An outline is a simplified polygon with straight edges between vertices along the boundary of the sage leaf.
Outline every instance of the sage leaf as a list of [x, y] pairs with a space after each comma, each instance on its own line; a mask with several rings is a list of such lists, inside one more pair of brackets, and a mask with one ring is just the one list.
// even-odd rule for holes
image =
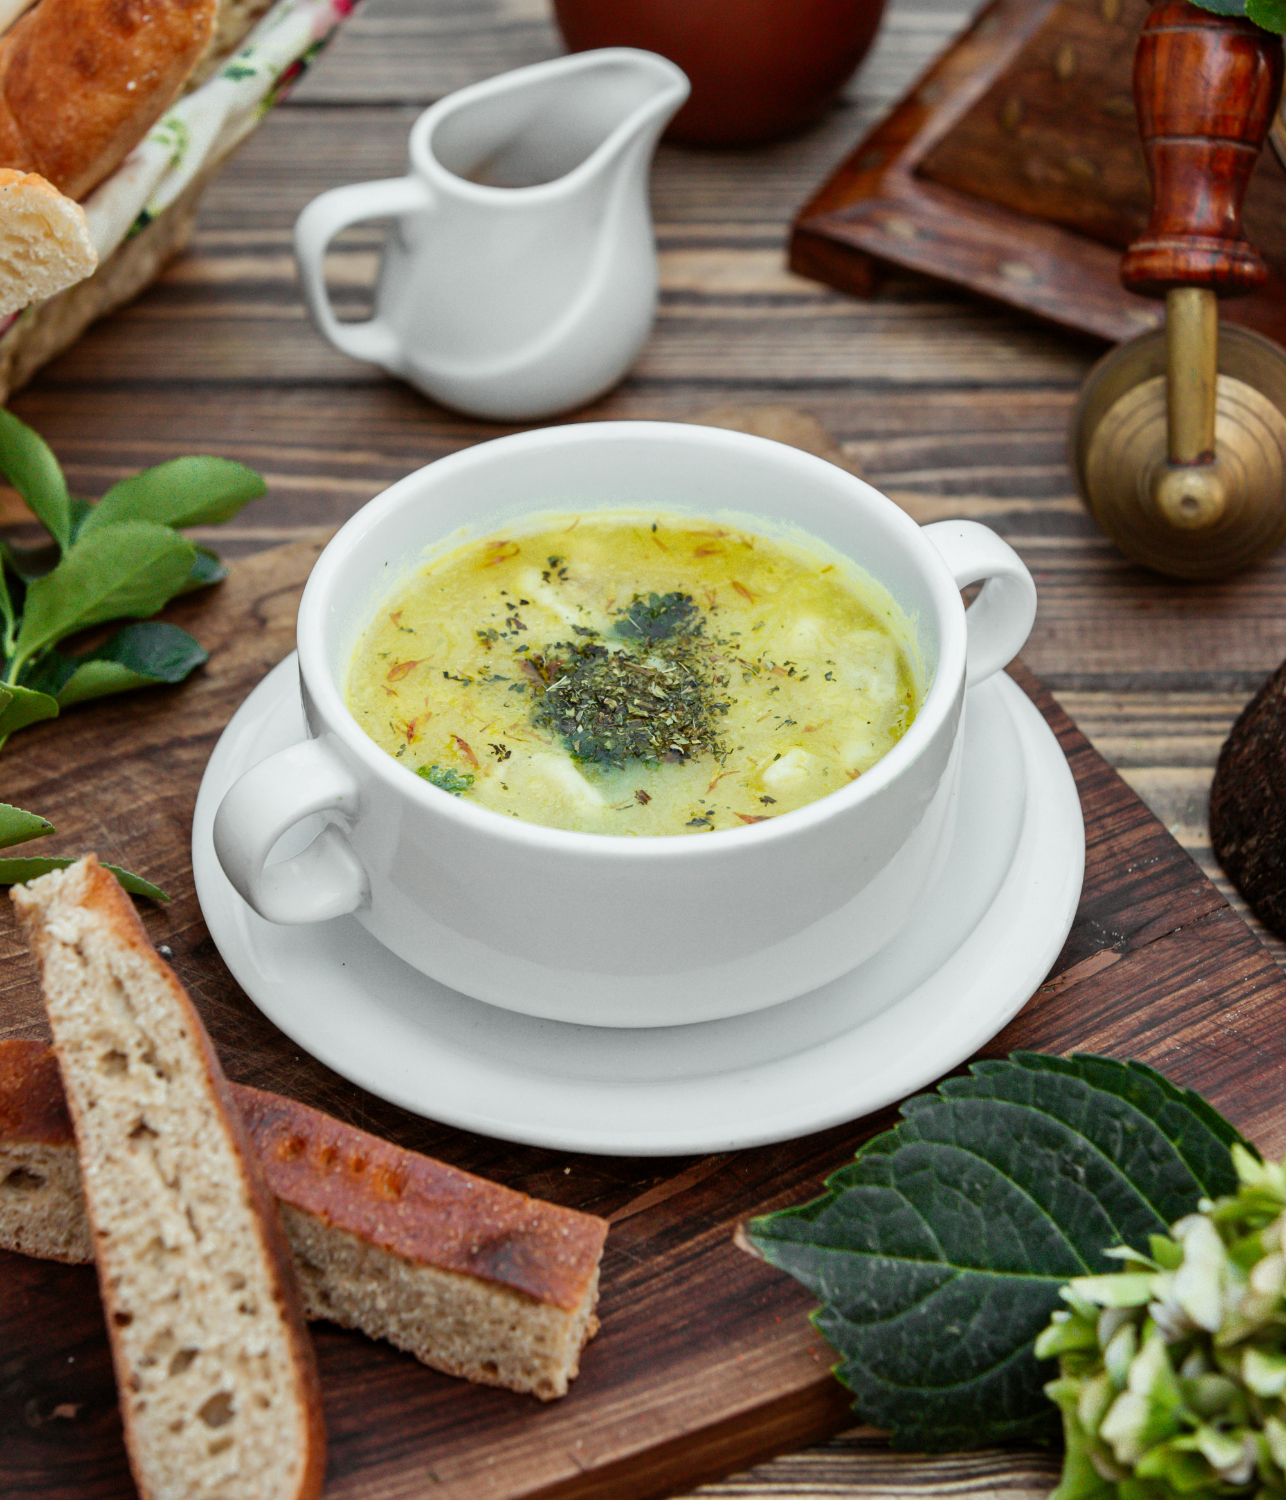
[[0, 803], [0, 847], [8, 847], [55, 832], [53, 825], [39, 815], [31, 813], [8, 804]]
[[750, 1248], [812, 1289], [823, 1302], [813, 1321], [841, 1358], [835, 1373], [855, 1394], [854, 1409], [862, 1419], [891, 1432], [895, 1446], [939, 1451], [1050, 1437], [1057, 1433], [1057, 1414], [1041, 1389], [1051, 1370], [1036, 1360], [1033, 1347], [1069, 1278], [1113, 1270], [1106, 1249], [1124, 1243], [1138, 1248], [1208, 1198], [1236, 1190], [1230, 1147], [1241, 1138], [1208, 1104], [1145, 1066], [1086, 1055], [1064, 1058], [1018, 1053], [1006, 1061], [983, 1062], [902, 1106], [903, 1121], [861, 1147], [854, 1162], [827, 1179], [825, 1195], [811, 1203], [751, 1221], [742, 1233]]
[[143, 617], [153, 614], [182, 588], [192, 571], [195, 554], [192, 544], [166, 527], [148, 523], [124, 522], [78, 539], [54, 570], [29, 584], [17, 644], [17, 657], [23, 661], [63, 636], [96, 623], [122, 617]]
[[79, 528], [80, 537], [120, 521], [144, 521], [175, 527], [220, 523], [236, 514], [245, 504], [267, 492], [262, 476], [241, 464], [217, 457], [201, 455], [178, 458], [144, 471], [113, 486], [88, 513]]
[[0, 410], [0, 469], [62, 549], [66, 550], [71, 542], [72, 508], [63, 473], [48, 445], [33, 431], [7, 411]]
[[12, 733], [33, 723], [57, 716], [60, 708], [56, 699], [43, 692], [12, 684], [6, 684], [3, 690], [7, 697], [0, 709], [0, 740]]
[[165, 622], [152, 621], [125, 626], [98, 649], [70, 659], [51, 651], [41, 660], [41, 667], [52, 657], [62, 679], [53, 691], [60, 707], [140, 687], [179, 683], [208, 659], [208, 654], [188, 632]]
[[[24, 883], [54, 870], [66, 868], [77, 862], [73, 857], [0, 858], [0, 886]], [[141, 877], [112, 864], [103, 863], [103, 867], [113, 873], [126, 891], [161, 902], [167, 902], [171, 899], [163, 890]]]

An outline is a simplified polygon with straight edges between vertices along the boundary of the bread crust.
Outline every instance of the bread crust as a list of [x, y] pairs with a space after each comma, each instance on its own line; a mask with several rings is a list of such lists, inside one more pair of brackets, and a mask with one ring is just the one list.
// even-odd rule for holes
[[215, 36], [218, 0], [42, 0], [0, 40], [0, 164], [40, 174], [73, 199], [81, 199], [111, 173], [174, 100]]
[[0, 1044], [0, 1136], [35, 1144], [61, 1146], [74, 1144], [72, 1126], [55, 1055], [47, 1044], [35, 1040], [11, 1039]]
[[174, 973], [156, 953], [131, 902], [114, 877], [91, 854], [73, 866], [12, 890], [11, 896], [22, 930], [41, 965], [47, 1008], [72, 1123], [81, 1154], [87, 1204], [132, 1473], [144, 1500], [165, 1500], [153, 1486], [150, 1457], [144, 1449], [133, 1398], [139, 1380], [120, 1330], [133, 1324], [134, 1312], [120, 1305], [117, 1289], [119, 1251], [96, 1192], [113, 1168], [85, 1154], [84, 1140], [92, 1131], [81, 1075], [83, 1064], [70, 1058], [74, 1044], [49, 971], [58, 965], [74, 936], [63, 930], [69, 903], [121, 950], [145, 966], [151, 980], [162, 987], [215, 1105], [214, 1123], [234, 1145], [233, 1159], [254, 1214], [254, 1226], [269, 1261], [271, 1293], [276, 1300], [288, 1344], [305, 1436], [297, 1486], [289, 1500], [318, 1500], [325, 1475], [325, 1434], [317, 1369], [287, 1242], [261, 1168], [203, 1024]]
[[404, 1149], [293, 1100], [242, 1085], [233, 1085], [233, 1094], [260, 1153], [268, 1183], [278, 1198], [402, 1258], [485, 1280], [571, 1313], [582, 1304], [598, 1263], [608, 1226], [602, 1219], [539, 1200]]

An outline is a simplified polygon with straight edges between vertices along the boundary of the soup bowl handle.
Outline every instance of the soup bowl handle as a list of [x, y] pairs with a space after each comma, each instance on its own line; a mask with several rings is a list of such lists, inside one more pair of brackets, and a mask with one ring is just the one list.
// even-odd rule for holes
[[356, 815], [361, 793], [355, 776], [324, 738], [306, 740], [276, 753], [247, 772], [228, 790], [215, 815], [213, 834], [216, 855], [231, 884], [259, 915], [274, 923], [292, 925], [326, 920], [369, 905], [369, 881], [365, 870], [341, 828], [329, 822], [299, 855], [268, 865], [268, 856], [280, 838], [306, 817], [320, 813]]
[[1030, 633], [1036, 613], [1036, 589], [1029, 571], [1015, 550], [991, 529], [979, 523], [966, 520], [951, 520], [924, 525], [922, 532], [940, 554], [960, 589], [981, 582], [984, 586], [966, 611], [967, 628], [966, 687], [971, 687], [997, 673], [1019, 653]]

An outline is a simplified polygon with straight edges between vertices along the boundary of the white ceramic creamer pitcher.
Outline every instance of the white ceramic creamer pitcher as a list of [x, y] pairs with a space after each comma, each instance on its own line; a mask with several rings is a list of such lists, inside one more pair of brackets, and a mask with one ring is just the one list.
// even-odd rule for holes
[[[478, 416], [507, 420], [535, 419], [572, 408], [601, 394], [621, 378], [642, 347], [654, 317], [657, 289], [656, 254], [647, 194], [648, 167], [660, 132], [688, 95], [688, 80], [676, 66], [653, 53], [623, 48], [582, 53], [523, 68], [457, 91], [421, 114], [410, 134], [408, 176], [336, 188], [311, 202], [297, 221], [295, 241], [308, 307], [319, 330], [343, 353], [380, 365], [448, 406]], [[324, 285], [323, 259], [328, 243], [347, 225], [384, 216], [395, 217], [384, 251], [373, 318], [352, 324], [336, 319]]]

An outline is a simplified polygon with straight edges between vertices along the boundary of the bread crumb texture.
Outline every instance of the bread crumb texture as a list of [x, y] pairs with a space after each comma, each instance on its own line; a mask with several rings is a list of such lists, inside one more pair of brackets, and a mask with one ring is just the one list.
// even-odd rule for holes
[[92, 878], [112, 879], [96, 865], [80, 865], [44, 877], [13, 895], [43, 966], [46, 1003], [75, 1129], [135, 1480], [148, 1500], [280, 1500], [300, 1494], [309, 1448], [308, 1417], [300, 1398], [297, 1352], [282, 1313], [282, 1296], [271, 1252], [257, 1231], [256, 1206], [234, 1136], [221, 1109], [206, 1039], [184, 993], [141, 933], [121, 931], [121, 912], [100, 910]]
[[599, 1326], [592, 1312], [597, 1301], [598, 1269], [594, 1267], [581, 1302], [569, 1312], [508, 1288], [391, 1254], [355, 1234], [329, 1226], [311, 1214], [283, 1202], [281, 1212], [310, 1318], [327, 1319], [384, 1339], [447, 1374], [552, 1399], [563, 1396], [578, 1371], [580, 1351]]
[[89, 276], [96, 268], [98, 256], [91, 240], [83, 209], [39, 176], [0, 167], [0, 317], [18, 311], [33, 302], [46, 299]]

